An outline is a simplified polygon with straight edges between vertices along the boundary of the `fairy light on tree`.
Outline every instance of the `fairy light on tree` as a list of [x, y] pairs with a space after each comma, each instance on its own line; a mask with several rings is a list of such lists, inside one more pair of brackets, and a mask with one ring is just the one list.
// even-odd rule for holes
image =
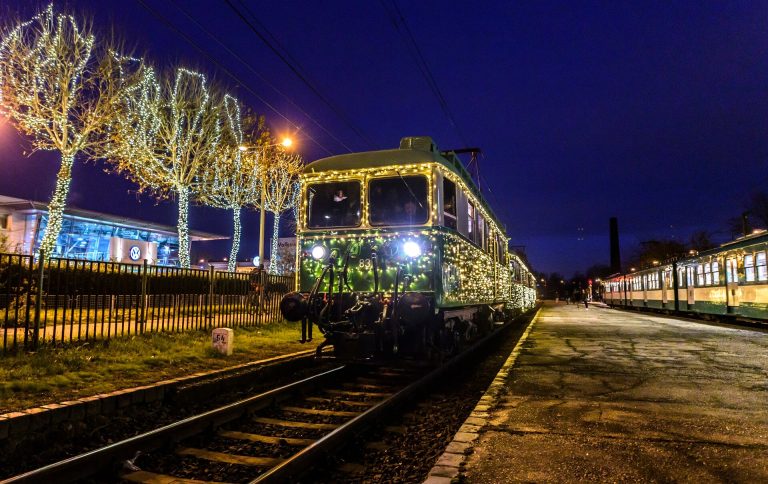
[[215, 101], [204, 75], [184, 68], [177, 68], [173, 77], [159, 81], [153, 70], [147, 68], [140, 87], [132, 90], [125, 96], [123, 113], [116, 124], [112, 139], [112, 150], [109, 157], [116, 170], [138, 184], [140, 192], [150, 192], [159, 199], [175, 198], [178, 204], [179, 263], [181, 267], [190, 267], [190, 245], [188, 223], [189, 203], [205, 183], [204, 174], [206, 167], [215, 161], [221, 132], [220, 108], [222, 104]]
[[[256, 156], [245, 148], [240, 105], [234, 97], [225, 95], [222, 111], [223, 119], [222, 137], [217, 149], [216, 161], [205, 170], [205, 185], [201, 188], [199, 198], [204, 204], [214, 207], [233, 211], [233, 239], [228, 264], [228, 271], [235, 271], [241, 236], [241, 211], [244, 206], [249, 205], [258, 207], [260, 188], [260, 171]], [[265, 132], [263, 116], [254, 120], [254, 116], [246, 116], [246, 124], [258, 123], [254, 135]]]
[[110, 45], [97, 46], [89, 23], [78, 24], [72, 15], [55, 14], [52, 4], [29, 21], [20, 22], [9, 30], [0, 43], [0, 115], [8, 118], [17, 129], [29, 137], [33, 150], [58, 151], [62, 157], [53, 194], [48, 207], [48, 220], [40, 247], [48, 254], [53, 254], [61, 227], [67, 196], [71, 182], [73, 164], [76, 156], [83, 153], [91, 157], [99, 156], [105, 140], [103, 136], [119, 111], [119, 101], [125, 91], [137, 78], [138, 68], [120, 77], [120, 58], [112, 54], [118, 49]]
[[[302, 172], [303, 162], [300, 155], [289, 153], [283, 150], [275, 150], [273, 156], [264, 166], [265, 209], [274, 214], [273, 227], [273, 235], [270, 254], [270, 263], [269, 272], [275, 273], [277, 267], [278, 259], [277, 250], [280, 220], [282, 213], [293, 208], [297, 205], [300, 193], [299, 176]], [[290, 146], [284, 142], [282, 146]]]

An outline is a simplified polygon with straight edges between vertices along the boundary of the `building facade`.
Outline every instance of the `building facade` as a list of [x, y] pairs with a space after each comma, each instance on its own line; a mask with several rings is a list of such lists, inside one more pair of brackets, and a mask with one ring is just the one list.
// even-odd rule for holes
[[[71, 208], [66, 210], [53, 257], [142, 264], [145, 258], [150, 265], [178, 266], [178, 238], [176, 228], [92, 211]], [[47, 204], [4, 196], [0, 196], [0, 251], [34, 255], [39, 249], [48, 220]], [[228, 237], [196, 231], [190, 231], [190, 240], [195, 241], [224, 239]]]

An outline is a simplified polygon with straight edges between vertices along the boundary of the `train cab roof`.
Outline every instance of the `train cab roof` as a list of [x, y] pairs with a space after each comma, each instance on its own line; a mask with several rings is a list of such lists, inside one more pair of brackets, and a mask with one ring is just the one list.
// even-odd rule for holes
[[400, 147], [395, 149], [350, 153], [323, 158], [307, 164], [304, 169], [304, 173], [319, 173], [329, 171], [336, 171], [357, 170], [370, 168], [427, 163], [437, 163], [459, 176], [466, 185], [481, 202], [492, 216], [499, 227], [503, 229], [503, 225], [485, 199], [461, 161], [453, 151], [439, 151], [431, 137], [423, 136], [401, 138]]

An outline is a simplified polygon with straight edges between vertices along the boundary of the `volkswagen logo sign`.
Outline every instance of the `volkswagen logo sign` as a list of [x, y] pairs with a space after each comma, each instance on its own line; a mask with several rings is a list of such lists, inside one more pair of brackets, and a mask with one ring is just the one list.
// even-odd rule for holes
[[139, 260], [141, 256], [141, 252], [140, 247], [136, 246], [131, 246], [129, 253], [130, 260], [137, 261]]

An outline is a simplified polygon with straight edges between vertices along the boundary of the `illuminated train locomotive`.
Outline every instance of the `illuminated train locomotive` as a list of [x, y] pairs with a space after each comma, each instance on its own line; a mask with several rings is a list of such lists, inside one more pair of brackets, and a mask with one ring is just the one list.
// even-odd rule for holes
[[439, 152], [430, 137], [404, 137], [398, 149], [347, 154], [318, 160], [307, 165], [301, 177], [301, 195], [297, 235], [297, 291], [283, 297], [279, 308], [288, 321], [301, 321], [304, 340], [315, 324], [326, 338], [321, 347], [332, 344], [335, 356], [358, 359], [404, 356], [433, 358], [452, 354], [478, 336], [492, 331], [496, 323], [534, 307], [536, 295], [534, 277], [521, 259], [507, 250], [507, 239], [501, 226], [454, 152]]
[[642, 309], [652, 309], [668, 312], [690, 313], [707, 316], [716, 315], [747, 320], [768, 320], [768, 233], [762, 231], [700, 253], [671, 262], [625, 274], [613, 275], [604, 282], [604, 301], [612, 306]]

